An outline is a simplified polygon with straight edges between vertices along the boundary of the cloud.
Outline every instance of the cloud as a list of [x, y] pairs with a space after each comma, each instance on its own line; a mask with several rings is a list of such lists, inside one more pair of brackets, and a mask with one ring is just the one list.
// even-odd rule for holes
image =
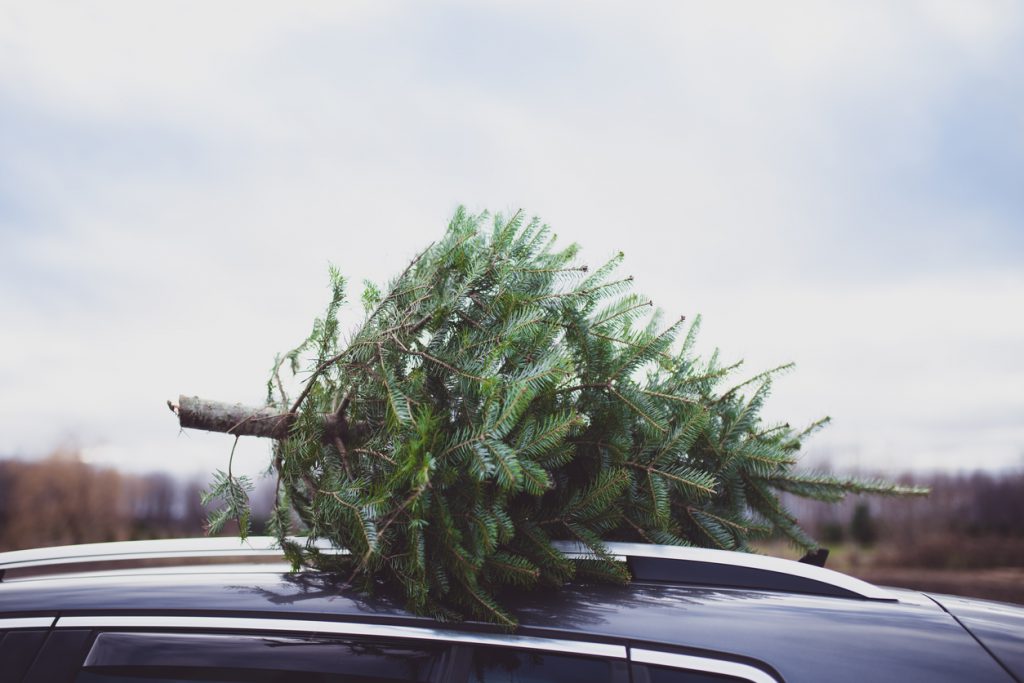
[[0, 28], [0, 310], [8, 332], [0, 336], [0, 452], [39, 451], [71, 432], [89, 446], [93, 458], [209, 469], [219, 463], [207, 437], [179, 437], [163, 401], [182, 392], [257, 402], [272, 355], [301, 339], [323, 301], [329, 260], [354, 279], [385, 280], [439, 233], [457, 203], [499, 211], [520, 206], [543, 216], [592, 263], [623, 248], [638, 285], [672, 313], [705, 313], [705, 340], [757, 368], [795, 359], [801, 368], [775, 388], [778, 415], [799, 422], [832, 413], [837, 425], [819, 439], [820, 451], [858, 452], [862, 464], [955, 467], [1016, 461], [1022, 451], [1020, 329], [1011, 313], [1022, 302], [1023, 208], [1013, 181], [1024, 167], [1024, 83], [1012, 66], [1024, 59], [1021, 12], [1015, 3], [790, 5], [653, 3], [623, 7], [526, 2], [485, 7], [458, 2], [420, 9], [386, 3], [309, 5], [301, 13], [265, 5], [105, 5], [103, 10], [35, 4], [3, 11]]

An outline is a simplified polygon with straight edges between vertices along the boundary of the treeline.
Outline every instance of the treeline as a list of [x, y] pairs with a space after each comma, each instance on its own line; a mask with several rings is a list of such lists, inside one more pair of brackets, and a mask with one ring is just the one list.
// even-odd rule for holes
[[789, 508], [825, 546], [854, 545], [877, 548], [876, 563], [880, 565], [959, 569], [971, 569], [997, 567], [1024, 567], [1024, 471], [999, 474], [986, 473], [944, 474], [901, 478], [901, 483], [930, 487], [932, 494], [922, 498], [850, 498], [837, 505], [822, 505], [793, 497], [786, 501]]
[[[200, 501], [204, 481], [182, 480], [165, 473], [155, 473], [142, 475], [123, 473], [111, 468], [94, 466], [84, 462], [76, 451], [57, 451], [43, 460], [0, 460], [0, 551], [54, 545], [203, 535], [206, 512]], [[258, 502], [269, 495], [256, 496]]]
[[788, 506], [808, 529], [819, 535], [831, 536], [835, 526], [849, 525], [859, 508], [868, 510], [872, 518], [877, 521], [878, 533], [889, 540], [908, 541], [931, 533], [952, 533], [968, 535], [1024, 536], [1024, 471], [1002, 474], [979, 472], [963, 474], [940, 474], [925, 476], [904, 476], [898, 480], [904, 484], [929, 487], [932, 491], [928, 496], [911, 498], [851, 497], [839, 504], [824, 504], [793, 497], [787, 499]]
[[[839, 504], [824, 504], [793, 497], [785, 502], [805, 527], [826, 546], [850, 544], [883, 548], [893, 564], [939, 567], [1024, 566], [1024, 471], [999, 475], [986, 473], [903, 477], [901, 483], [929, 486], [933, 492], [925, 498], [852, 497]], [[0, 459], [0, 551], [49, 545], [203, 535], [207, 510], [199, 503], [205, 481], [179, 479], [165, 473], [137, 475], [85, 463], [76, 451], [59, 451], [42, 460]], [[260, 523], [271, 507], [273, 481], [262, 480], [253, 497], [255, 533], [262, 532]]]

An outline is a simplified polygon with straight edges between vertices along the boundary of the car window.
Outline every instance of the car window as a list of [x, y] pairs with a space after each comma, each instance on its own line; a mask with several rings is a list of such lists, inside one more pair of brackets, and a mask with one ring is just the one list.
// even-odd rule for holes
[[689, 655], [633, 648], [631, 652], [632, 666], [632, 683], [726, 683], [730, 682], [761, 683], [777, 683], [778, 677], [753, 663], [744, 663], [716, 657]]
[[256, 683], [300, 680], [311, 683], [430, 683], [434, 679], [446, 649], [445, 644], [375, 639], [352, 639], [241, 634], [125, 633], [100, 633], [74, 683], [140, 683], [178, 681], [249, 681]]
[[473, 661], [470, 670], [469, 683], [610, 683], [613, 679], [613, 666], [610, 661], [595, 657], [583, 657], [558, 653], [542, 652], [499, 647], [474, 647]]
[[46, 631], [38, 630], [16, 630], [5, 633], [0, 631], [0, 683], [16, 683], [20, 681], [32, 662], [36, 654], [46, 637]]
[[247, 669], [178, 667], [141, 667], [136, 669], [124, 668], [105, 670], [84, 670], [75, 678], [76, 683], [218, 683], [234, 682], [251, 683], [287, 683], [295, 681], [306, 683], [346, 683], [365, 679], [343, 675], [280, 670], [270, 671], [259, 671]]
[[649, 683], [725, 683], [743, 681], [748, 681], [745, 679], [699, 671], [661, 667], [649, 667]]

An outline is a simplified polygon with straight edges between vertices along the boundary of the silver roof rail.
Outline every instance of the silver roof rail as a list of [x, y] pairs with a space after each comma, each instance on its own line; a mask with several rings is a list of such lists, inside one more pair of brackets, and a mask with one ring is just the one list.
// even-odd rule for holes
[[[237, 537], [210, 537], [113, 542], [72, 545], [13, 551], [0, 553], [0, 579], [6, 571], [72, 564], [81, 564], [107, 562], [127, 562], [149, 560], [205, 558], [236, 558], [245, 559], [265, 557], [279, 558], [284, 555], [275, 538], [264, 536], [250, 536], [244, 541]], [[347, 552], [332, 547], [328, 540], [318, 539], [312, 544], [322, 553], [343, 554]], [[303, 536], [290, 539], [304, 545], [308, 541]]]
[[[626, 562], [635, 579], [644, 580], [738, 588], [746, 588], [885, 601], [899, 601], [891, 592], [845, 574], [802, 562], [750, 553], [690, 547], [635, 543], [607, 542], [604, 547], [615, 560]], [[556, 549], [575, 559], [597, 559], [592, 550], [579, 542], [554, 542]]]
[[[675, 583], [771, 590], [873, 600], [896, 601], [896, 597], [890, 592], [844, 574], [801, 562], [748, 553], [679, 546], [609, 542], [604, 545], [615, 560], [626, 562], [635, 579]], [[97, 543], [22, 550], [0, 553], [0, 581], [6, 571], [75, 564], [131, 562], [150, 560], [216, 558], [258, 559], [262, 557], [280, 558], [283, 554], [274, 537], [250, 536], [245, 542], [236, 537], [214, 537]], [[596, 559], [594, 553], [581, 543], [558, 541], [553, 546], [573, 559]], [[303, 537], [292, 537], [295, 542], [309, 545], [326, 554], [347, 554], [345, 550], [332, 547], [329, 541], [318, 539], [311, 542]]]

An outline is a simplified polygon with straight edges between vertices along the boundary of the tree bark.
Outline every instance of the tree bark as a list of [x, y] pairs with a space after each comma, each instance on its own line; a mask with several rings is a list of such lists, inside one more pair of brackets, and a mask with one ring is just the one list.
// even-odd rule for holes
[[[282, 413], [271, 407], [255, 407], [237, 403], [229, 403], [181, 395], [177, 404], [168, 401], [169, 408], [178, 416], [180, 427], [225, 433], [237, 436], [254, 436], [282, 440], [288, 437], [296, 415], [288, 412]], [[322, 442], [337, 446], [340, 452], [352, 441], [362, 439], [370, 430], [366, 423], [348, 423], [345, 413], [350, 401], [346, 398], [336, 413], [322, 414], [323, 425]]]
[[234, 404], [180, 395], [178, 404], [168, 403], [170, 409], [178, 415], [180, 427], [232, 434], [238, 436], [252, 436], [279, 439], [286, 438], [295, 415], [290, 413], [281, 413], [274, 408], [246, 406], [238, 403]]

